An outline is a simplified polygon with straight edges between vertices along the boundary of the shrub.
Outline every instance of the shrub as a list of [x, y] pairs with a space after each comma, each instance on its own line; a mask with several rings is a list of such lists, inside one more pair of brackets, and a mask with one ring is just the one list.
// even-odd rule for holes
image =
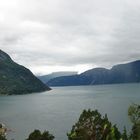
[[101, 115], [97, 110], [93, 111], [89, 110], [84, 110], [82, 114], [81, 114], [79, 119], [77, 123], [73, 126], [71, 131], [72, 132], [68, 133], [68, 139], [71, 140], [122, 140], [123, 138], [127, 138], [126, 129], [125, 131], [122, 135], [116, 126], [117, 125], [112, 125], [112, 124], [108, 119], [107, 115], [106, 114], [103, 118]]
[[0, 140], [7, 140], [5, 137], [5, 136], [0, 135]]
[[138, 105], [134, 104], [130, 106], [128, 110], [128, 115], [130, 119], [133, 124], [132, 129], [130, 136], [131, 139], [134, 140], [140, 140], [140, 105]]
[[54, 138], [54, 137], [51, 133], [50, 135], [48, 131], [43, 131], [45, 132], [41, 133], [40, 130], [34, 130], [29, 136], [26, 140], [53, 140]]

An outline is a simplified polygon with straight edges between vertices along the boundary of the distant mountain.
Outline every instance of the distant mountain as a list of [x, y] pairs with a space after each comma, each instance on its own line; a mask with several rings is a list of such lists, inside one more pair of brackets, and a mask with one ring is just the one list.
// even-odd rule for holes
[[0, 51], [0, 94], [4, 94], [8, 95], [15, 94], [25, 94], [35, 92], [39, 92], [47, 90], [50, 90], [50, 88], [44, 84], [31, 73], [31, 71], [24, 67], [14, 62], [10, 57], [10, 56], [1, 50]]
[[46, 84], [48, 81], [54, 78], [64, 76], [69, 76], [77, 74], [77, 72], [73, 71], [63, 71], [59, 72], [54, 72], [50, 74], [41, 76], [37, 76], [42, 82]]
[[111, 69], [99, 68], [92, 69], [78, 75], [68, 76], [58, 77], [51, 80], [46, 83], [50, 86], [68, 86], [85, 85], [92, 85], [107, 84], [124, 83], [136, 83], [140, 82], [140, 60], [137, 61], [131, 62], [126, 64], [122, 64], [113, 66]]

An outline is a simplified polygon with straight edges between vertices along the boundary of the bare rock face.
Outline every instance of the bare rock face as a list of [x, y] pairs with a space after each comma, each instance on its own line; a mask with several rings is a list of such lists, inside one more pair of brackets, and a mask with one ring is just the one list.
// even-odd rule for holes
[[0, 51], [0, 94], [12, 95], [13, 94], [26, 94], [36, 92], [40, 92], [48, 90], [50, 90], [50, 88], [46, 85], [42, 83], [39, 79], [35, 77], [31, 71], [23, 66], [20, 65], [14, 62], [10, 57], [10, 56], [1, 50]]

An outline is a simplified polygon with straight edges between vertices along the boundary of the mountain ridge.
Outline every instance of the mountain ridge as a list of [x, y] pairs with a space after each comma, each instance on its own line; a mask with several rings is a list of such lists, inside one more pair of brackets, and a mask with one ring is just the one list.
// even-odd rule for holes
[[51, 86], [68, 86], [85, 85], [92, 85], [109, 84], [126, 83], [135, 83], [140, 82], [140, 60], [137, 60], [135, 61], [123, 64], [114, 65], [111, 69], [101, 68], [103, 67], [98, 68], [94, 68], [86, 71], [78, 75], [69, 76], [59, 77], [53, 79], [47, 82], [48, 85]]
[[18, 64], [14, 62], [8, 54], [1, 50], [0, 51], [0, 94], [12, 95], [13, 94], [24, 94], [36, 92], [40, 92], [48, 90], [50, 90], [50, 88], [46, 85], [42, 83], [39, 79], [35, 77], [31, 71], [23, 66]]
[[69, 76], [77, 74], [77, 72], [75, 71], [61, 71], [57, 72], [54, 72], [50, 74], [47, 75], [37, 76], [38, 78], [39, 79], [44, 83], [46, 84], [48, 81], [54, 78], [62, 76]]

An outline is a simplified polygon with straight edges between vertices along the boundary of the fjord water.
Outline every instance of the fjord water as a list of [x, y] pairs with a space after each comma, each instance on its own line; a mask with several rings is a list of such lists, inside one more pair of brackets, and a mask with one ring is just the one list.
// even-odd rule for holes
[[12, 96], [0, 96], [0, 121], [6, 124], [8, 128], [12, 129], [12, 132], [9, 132], [7, 136], [9, 140], [13, 139], [18, 140], [24, 140], [29, 134], [31, 132], [35, 129], [45, 130], [46, 129], [50, 131], [50, 133], [54, 134], [57, 140], [67, 140], [66, 133], [71, 130], [72, 125], [76, 122], [79, 116], [83, 109], [93, 109], [91, 110], [98, 109], [103, 115], [107, 113], [110, 120], [119, 127], [120, 130], [123, 130], [124, 124], [129, 131], [131, 127], [131, 124], [128, 118], [127, 113], [128, 108], [132, 103], [136, 103], [140, 104], [140, 84], [120, 84], [116, 85], [111, 85], [89, 86], [62, 87], [56, 87], [52, 90], [48, 92], [39, 93], [35, 94]]

